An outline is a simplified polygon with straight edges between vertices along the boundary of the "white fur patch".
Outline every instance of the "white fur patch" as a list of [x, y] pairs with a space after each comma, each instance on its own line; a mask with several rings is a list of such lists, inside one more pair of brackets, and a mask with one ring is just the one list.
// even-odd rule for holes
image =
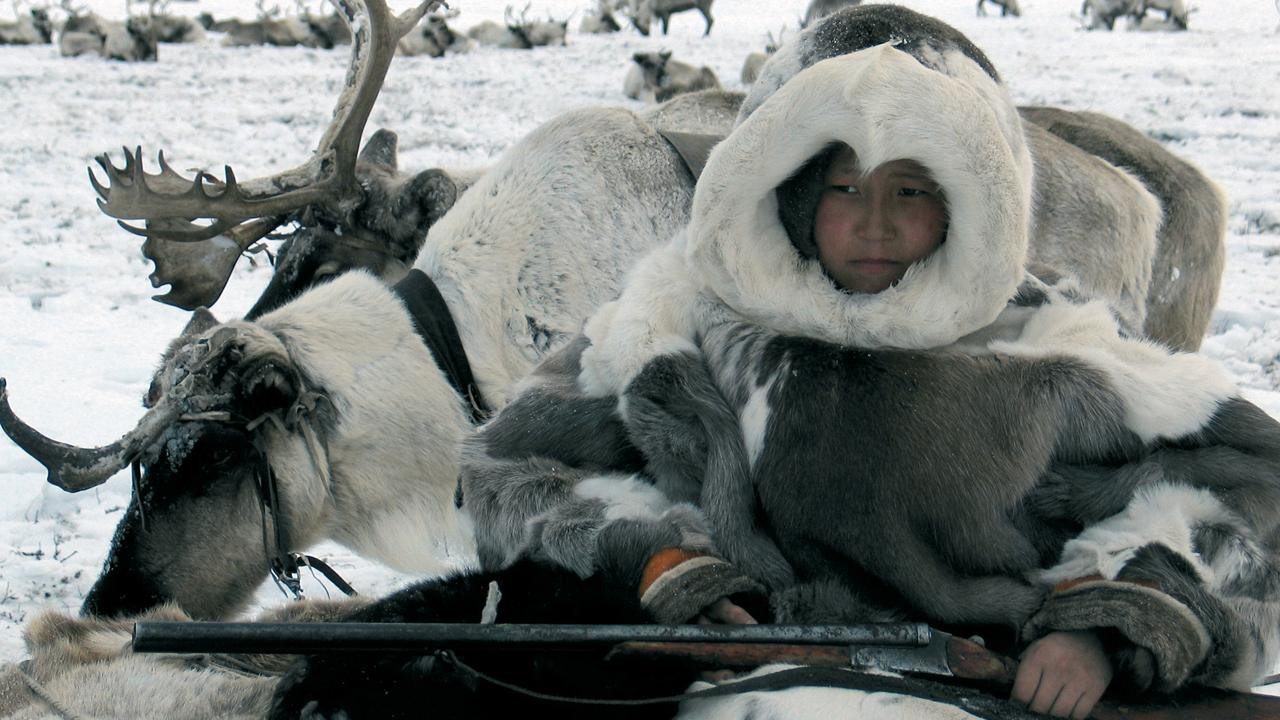
[[749, 467], [753, 468], [764, 448], [770, 411], [768, 403], [768, 394], [780, 375], [786, 372], [785, 364], [763, 385], [755, 387], [750, 393], [747, 400], [740, 413], [740, 422], [748, 457]]
[[619, 300], [605, 304], [587, 322], [583, 331], [592, 343], [583, 353], [578, 383], [581, 391], [594, 396], [620, 395], [626, 386], [648, 362], [659, 355], [698, 352], [693, 340], [697, 325], [695, 315], [698, 296], [696, 285], [688, 275], [683, 256], [682, 244], [678, 238], [644, 258], [631, 272], [626, 288]]
[[633, 476], [623, 480], [611, 476], [590, 478], [575, 484], [573, 491], [576, 496], [586, 499], [600, 500], [606, 505], [605, 520], [610, 521], [621, 519], [657, 519], [672, 505], [671, 501], [650, 483]]
[[279, 477], [284, 506], [289, 508], [292, 539], [299, 549], [328, 536], [359, 553], [401, 570], [419, 573], [440, 573], [474, 563], [475, 551], [471, 527], [453, 505], [463, 435], [472, 429], [468, 411], [417, 334], [402, 302], [382, 283], [364, 272], [349, 272], [259, 319], [256, 325], [279, 339], [296, 365], [325, 393], [337, 419], [326, 443], [332, 483], [320, 481], [301, 435], [264, 424], [273, 466]]
[[1238, 390], [1226, 370], [1210, 360], [1194, 354], [1173, 352], [1149, 341], [1121, 337], [1114, 319], [1102, 303], [1095, 301], [1082, 305], [1053, 303], [1042, 306], [1028, 317], [1017, 340], [992, 342], [989, 346], [994, 352], [1031, 357], [1062, 355], [1078, 358], [1106, 374], [1125, 405], [1127, 426], [1146, 442], [1179, 438], [1202, 429], [1213, 416], [1222, 402], [1238, 395]]
[[1192, 532], [1197, 526], [1209, 523], [1241, 524], [1209, 491], [1167, 484], [1159, 484], [1138, 489], [1124, 512], [1089, 527], [1077, 537], [1067, 542], [1057, 565], [1037, 574], [1037, 579], [1046, 585], [1096, 575], [1113, 580], [1139, 548], [1156, 542], [1176, 552], [1190, 562], [1206, 583], [1212, 585], [1215, 581], [1215, 574], [1192, 549]]

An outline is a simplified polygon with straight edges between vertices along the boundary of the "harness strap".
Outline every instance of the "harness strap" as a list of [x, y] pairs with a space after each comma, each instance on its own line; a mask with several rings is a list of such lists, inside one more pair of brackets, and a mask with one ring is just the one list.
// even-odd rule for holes
[[456, 392], [469, 403], [473, 423], [478, 425], [484, 422], [491, 412], [476, 383], [463, 345], [447, 304], [436, 285], [429, 276], [417, 269], [412, 269], [405, 277], [391, 288], [403, 302], [413, 321], [415, 329], [427, 347], [436, 363]]

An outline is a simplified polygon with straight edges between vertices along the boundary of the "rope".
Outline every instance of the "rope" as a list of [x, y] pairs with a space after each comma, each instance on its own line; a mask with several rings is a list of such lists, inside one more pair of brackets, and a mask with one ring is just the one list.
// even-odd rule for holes
[[62, 720], [92, 720], [92, 718], [78, 714], [68, 709], [52, 697], [48, 690], [20, 664], [5, 665], [4, 672], [12, 671], [22, 679], [27, 690], [47, 707], [58, 717]]

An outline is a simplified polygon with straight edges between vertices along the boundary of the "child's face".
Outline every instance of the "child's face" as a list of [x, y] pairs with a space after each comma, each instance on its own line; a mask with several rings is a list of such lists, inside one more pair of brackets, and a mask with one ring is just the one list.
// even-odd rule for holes
[[908, 160], [896, 160], [884, 163], [863, 177], [852, 149], [845, 146], [833, 159], [826, 174], [825, 185], [816, 213], [814, 231], [820, 261], [828, 274], [843, 288], [851, 292], [878, 293], [896, 284], [911, 264], [932, 252], [944, 238], [947, 226], [946, 207], [941, 191], [919, 164]]

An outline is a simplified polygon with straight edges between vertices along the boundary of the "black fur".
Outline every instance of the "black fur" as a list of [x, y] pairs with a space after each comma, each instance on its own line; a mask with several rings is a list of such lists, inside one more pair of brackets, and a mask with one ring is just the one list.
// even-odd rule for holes
[[[475, 676], [445, 657], [424, 648], [424, 654], [411, 656], [327, 655], [302, 658], [278, 685], [270, 718], [304, 717], [304, 709], [331, 717], [341, 710], [353, 719], [498, 717], [534, 714], [562, 718], [669, 718], [675, 713], [674, 704], [616, 707], [580, 705], [534, 699], [494, 685]], [[346, 619], [357, 622], [478, 622], [493, 580], [501, 593], [496, 623], [650, 623], [653, 619], [641, 609], [633, 591], [612, 585], [598, 576], [582, 579], [557, 567], [524, 561], [496, 573], [474, 574], [421, 583], [380, 600]], [[613, 699], [661, 697], [679, 695], [695, 677], [688, 669], [649, 667], [643, 672], [603, 660], [608, 648], [568, 652], [519, 650], [457, 653], [465, 664], [495, 678], [546, 694]]]

